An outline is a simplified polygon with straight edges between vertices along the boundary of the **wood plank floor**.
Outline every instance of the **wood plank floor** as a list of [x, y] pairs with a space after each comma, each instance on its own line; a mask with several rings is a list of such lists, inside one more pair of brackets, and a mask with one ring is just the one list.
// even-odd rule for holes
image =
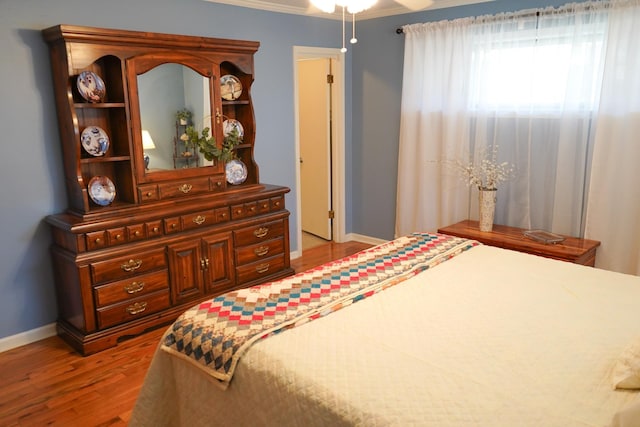
[[[57, 337], [48, 338], [25, 346], [0, 353], [0, 426], [42, 426], [46, 425], [72, 427], [103, 426], [126, 426], [153, 354], [165, 328], [161, 328], [122, 342], [118, 346], [84, 358], [76, 353]], [[356, 242], [337, 244], [332, 242], [303, 251], [303, 256], [291, 262], [292, 267], [299, 272], [335, 259], [350, 255], [372, 245]]]

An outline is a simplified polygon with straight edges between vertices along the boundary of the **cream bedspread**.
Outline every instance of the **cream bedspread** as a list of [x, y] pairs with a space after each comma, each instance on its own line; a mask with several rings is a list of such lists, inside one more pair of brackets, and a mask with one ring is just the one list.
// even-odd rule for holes
[[607, 426], [616, 412], [632, 404], [640, 404], [640, 392], [612, 390], [610, 376], [616, 358], [640, 333], [640, 278], [580, 266], [481, 245], [381, 293], [332, 314], [254, 344], [241, 359], [230, 387], [223, 391], [196, 368], [161, 350], [156, 353], [130, 421], [132, 426], [326, 426], [349, 425], [378, 426]]

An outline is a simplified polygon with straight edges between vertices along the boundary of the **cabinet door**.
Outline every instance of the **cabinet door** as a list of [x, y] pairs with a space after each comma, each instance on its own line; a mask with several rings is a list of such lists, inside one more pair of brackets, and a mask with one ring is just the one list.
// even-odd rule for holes
[[205, 262], [205, 268], [204, 275], [206, 290], [207, 293], [219, 293], [231, 287], [235, 284], [235, 271], [233, 263], [232, 238], [232, 233], [227, 233], [214, 235], [203, 238], [203, 246]]
[[204, 259], [201, 252], [201, 243], [199, 239], [188, 241], [168, 246], [169, 269], [171, 277], [172, 301], [175, 305], [204, 295], [204, 285], [202, 277], [202, 272], [204, 268]]

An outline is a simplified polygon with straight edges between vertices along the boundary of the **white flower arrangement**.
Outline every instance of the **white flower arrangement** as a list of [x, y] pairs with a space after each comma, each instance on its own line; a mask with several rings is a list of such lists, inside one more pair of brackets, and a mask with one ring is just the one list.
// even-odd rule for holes
[[471, 161], [465, 163], [458, 161], [455, 162], [455, 167], [467, 184], [469, 186], [474, 186], [481, 190], [496, 190], [499, 184], [508, 180], [514, 176], [515, 172], [513, 165], [507, 162], [497, 163], [497, 145], [494, 145], [489, 159], [485, 156], [478, 165]]

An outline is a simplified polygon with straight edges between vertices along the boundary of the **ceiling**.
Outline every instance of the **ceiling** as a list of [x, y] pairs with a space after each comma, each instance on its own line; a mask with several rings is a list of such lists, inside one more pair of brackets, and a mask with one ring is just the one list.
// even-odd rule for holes
[[[334, 14], [328, 14], [321, 11], [310, 5], [310, 0], [205, 0], [211, 2], [228, 4], [238, 6], [291, 14], [306, 15], [332, 19], [341, 19], [341, 12], [336, 11]], [[412, 11], [400, 5], [394, 0], [378, 0], [378, 2], [370, 9], [358, 14], [358, 19], [369, 19], [387, 16], [398, 15], [412, 12]], [[494, 0], [433, 0], [433, 4], [427, 9], [439, 9], [477, 3], [489, 2]]]

